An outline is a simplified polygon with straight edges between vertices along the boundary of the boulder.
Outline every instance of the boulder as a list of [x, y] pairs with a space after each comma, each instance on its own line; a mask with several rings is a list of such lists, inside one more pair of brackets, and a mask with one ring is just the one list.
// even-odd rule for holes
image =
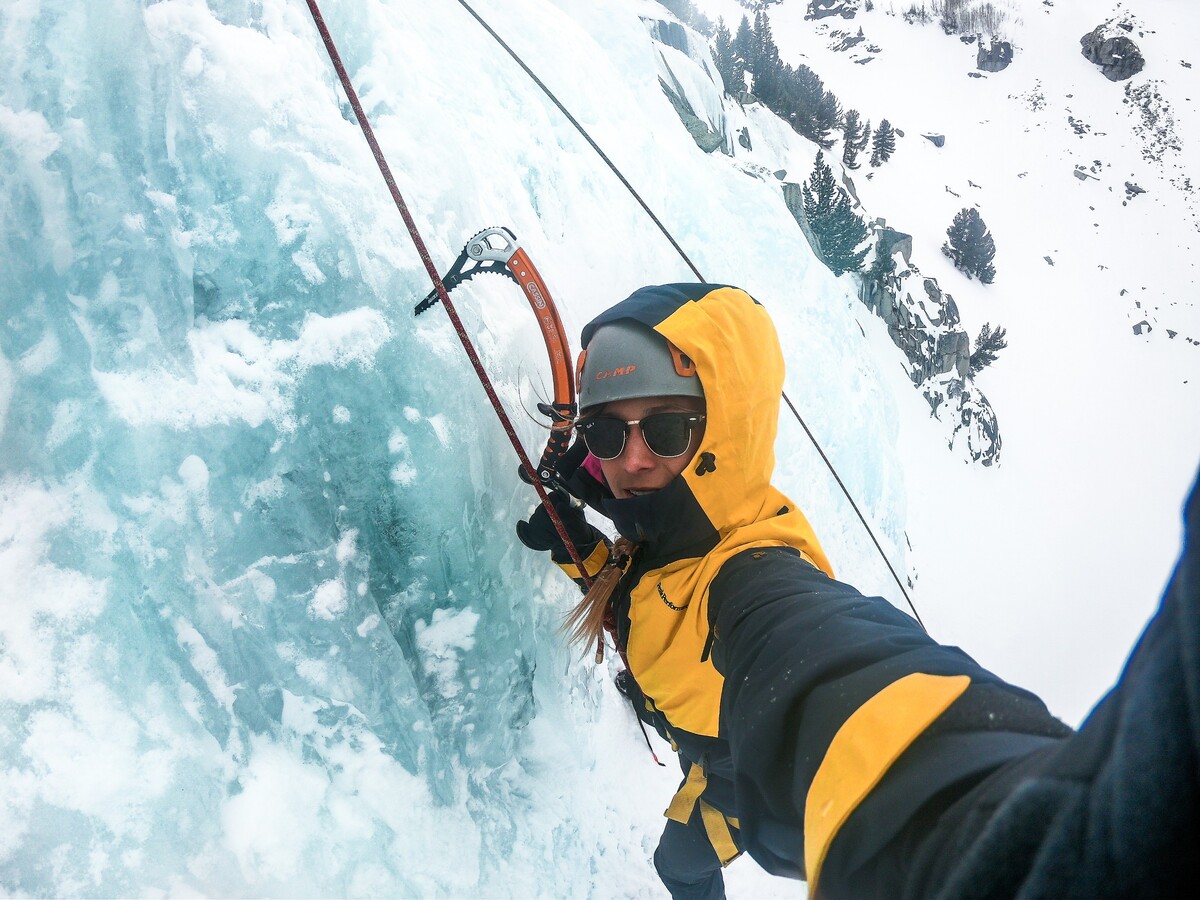
[[857, 10], [856, 0], [810, 0], [805, 19], [816, 20], [830, 16], [840, 16], [847, 19], [851, 19], [855, 17]]
[[945, 136], [941, 134], [923, 134], [922, 136], [931, 142], [936, 147], [940, 148], [944, 146], [945, 142]]
[[651, 20], [643, 18], [643, 22], [648, 28], [653, 39], [672, 47], [686, 55], [690, 55], [688, 37], [684, 26], [677, 21]]
[[683, 96], [681, 90], [677, 92], [660, 77], [660, 85], [675, 109], [686, 129], [700, 148], [706, 153], [710, 153], [718, 149], [724, 149], [726, 143], [724, 135], [716, 131], [697, 115]]
[[818, 238], [812, 229], [804, 209], [804, 195], [802, 185], [791, 182], [783, 182], [782, 191], [785, 204], [793, 216], [817, 258], [824, 259]]
[[1125, 80], [1142, 71], [1145, 65], [1145, 60], [1136, 44], [1125, 34], [1121, 33], [1121, 26], [1115, 26], [1111, 23], [1104, 23], [1080, 38], [1082, 56], [1100, 68], [1105, 77], [1114, 82]]
[[977, 69], [983, 71], [994, 73], [1006, 69], [1013, 59], [1013, 48], [1010, 42], [997, 40], [993, 38], [989, 46], [985, 47], [981, 39], [977, 51]]
[[882, 224], [877, 231], [876, 246], [876, 253], [883, 256], [890, 256], [899, 251], [906, 265], [911, 265], [912, 243], [912, 236], [895, 230]]

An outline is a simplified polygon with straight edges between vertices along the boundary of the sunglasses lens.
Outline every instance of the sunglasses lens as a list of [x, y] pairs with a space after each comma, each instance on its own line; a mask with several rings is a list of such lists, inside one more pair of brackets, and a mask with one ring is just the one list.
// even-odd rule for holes
[[[650, 415], [638, 423], [646, 447], [654, 454], [663, 458], [673, 458], [683, 455], [690, 446], [693, 430], [705, 417], [693, 413], [669, 412]], [[592, 455], [601, 460], [611, 460], [620, 456], [624, 449], [630, 424], [618, 418], [605, 416], [600, 416], [577, 422], [579, 432]]]
[[678, 457], [686, 452], [691, 442], [692, 430], [696, 418], [694, 414], [682, 413], [661, 413], [644, 418], [641, 423], [642, 434], [648, 448], [656, 455], [666, 458]]
[[580, 431], [584, 441], [592, 455], [601, 460], [611, 460], [620, 455], [624, 447], [626, 428], [624, 421], [611, 417], [596, 417], [580, 423]]

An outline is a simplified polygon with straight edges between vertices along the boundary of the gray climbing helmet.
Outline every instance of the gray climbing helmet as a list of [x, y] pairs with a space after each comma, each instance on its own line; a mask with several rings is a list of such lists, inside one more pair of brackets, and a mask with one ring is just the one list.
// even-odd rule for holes
[[693, 362], [676, 347], [651, 328], [633, 320], [619, 319], [599, 327], [582, 353], [577, 368], [578, 390], [578, 406], [581, 411], [612, 401], [655, 396], [682, 396], [703, 398], [704, 394]]

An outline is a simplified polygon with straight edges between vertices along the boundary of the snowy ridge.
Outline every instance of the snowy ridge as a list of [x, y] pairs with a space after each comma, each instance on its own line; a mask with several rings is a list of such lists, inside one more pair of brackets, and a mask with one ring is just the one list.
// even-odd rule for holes
[[[948, 467], [928, 455], [927, 405], [911, 406], [901, 393], [901, 450], [910, 500], [905, 530], [919, 564], [918, 603], [938, 638], [956, 643], [1016, 683], [1036, 689], [1067, 721], [1078, 721], [1117, 675], [1132, 641], [1151, 612], [1177, 554], [1180, 502], [1196, 471], [1199, 437], [1200, 307], [1193, 298], [1198, 244], [1195, 183], [1200, 130], [1193, 36], [1199, 26], [1193, 6], [1150, 0], [1094, 6], [1035, 0], [1008, 3], [1004, 37], [1014, 44], [1013, 62], [1001, 72], [979, 71], [977, 44], [902, 14], [917, 4], [888, 0], [856, 5], [855, 18], [808, 19], [808, 2], [787, 0], [768, 9], [784, 61], [810, 64], [843, 103], [875, 122], [884, 116], [905, 133], [891, 161], [855, 183], [864, 206], [913, 238], [913, 259], [954, 296], [965, 330], [973, 337], [985, 322], [1007, 327], [1009, 347], [977, 380], [996, 409], [1005, 440], [1003, 464], [984, 473]], [[997, 241], [997, 281], [987, 287], [961, 277], [938, 252], [953, 216], [965, 206], [977, 207]], [[1125, 83], [1112, 83], [1081, 54], [1081, 38], [1109, 19], [1129, 20], [1147, 67]], [[746, 11], [735, 2], [708, 0], [697, 5], [711, 18], [735, 24]], [[844, 51], [845, 36], [861, 29], [865, 39]], [[921, 135], [943, 135], [942, 148]], [[1110, 549], [1121, 545], [1116, 567]]]
[[[999, 461], [1002, 442], [996, 414], [982, 392], [975, 387], [968, 364], [971, 348], [952, 296], [942, 293], [936, 279], [922, 273], [912, 258], [911, 237], [888, 228], [885, 219], [862, 207], [854, 178], [874, 176], [873, 169], [852, 173], [835, 152], [824, 158], [861, 216], [872, 224], [871, 259], [881, 255], [893, 256], [894, 271], [881, 285], [862, 277], [856, 286], [866, 306], [885, 320], [894, 343], [906, 355], [912, 382], [929, 403], [933, 416], [944, 423], [947, 445], [963, 459], [989, 466]], [[799, 135], [791, 126], [748, 93], [738, 89], [736, 98], [728, 94], [710, 52], [694, 31], [673, 20], [648, 20], [651, 34], [659, 43], [660, 75], [664, 89], [701, 150], [729, 157], [735, 169], [774, 186], [815, 252], [818, 245], [803, 208], [803, 184], [809, 180], [819, 147]], [[689, 54], [661, 44], [665, 36], [687, 48]], [[690, 35], [687, 41], [678, 40], [680, 31]]]

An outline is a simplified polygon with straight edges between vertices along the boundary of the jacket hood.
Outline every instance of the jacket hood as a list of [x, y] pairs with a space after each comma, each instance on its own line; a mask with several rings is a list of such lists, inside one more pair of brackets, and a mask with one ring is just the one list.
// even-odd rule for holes
[[629, 587], [627, 661], [639, 685], [674, 726], [698, 735], [716, 736], [720, 733], [719, 706], [723, 680], [708, 658], [711, 630], [708, 609], [709, 586], [726, 561], [754, 547], [795, 547], [806, 559], [832, 576], [832, 569], [802, 511], [770, 483], [785, 365], [774, 326], [764, 308], [743, 291], [734, 287], [697, 284], [673, 284], [643, 288], [601, 315], [583, 330], [583, 347], [604, 323], [624, 318], [644, 323], [669, 340], [693, 361], [705, 393], [707, 420], [703, 440], [687, 467], [662, 490], [640, 497], [601, 500], [600, 506], [622, 534], [641, 545], [634, 582]]
[[701, 284], [674, 284], [643, 287], [593, 320], [582, 332], [584, 349], [600, 326], [621, 319], [632, 319], [654, 329], [692, 359], [705, 393], [707, 421], [703, 440], [688, 468], [661, 491], [643, 497], [604, 501], [603, 507], [621, 534], [643, 545], [645, 553], [659, 560], [704, 555], [731, 531], [777, 513], [780, 506], [766, 508], [775, 460], [774, 449], [784, 374], [783, 356], [773, 324], [764, 308], [745, 292], [735, 287]]

